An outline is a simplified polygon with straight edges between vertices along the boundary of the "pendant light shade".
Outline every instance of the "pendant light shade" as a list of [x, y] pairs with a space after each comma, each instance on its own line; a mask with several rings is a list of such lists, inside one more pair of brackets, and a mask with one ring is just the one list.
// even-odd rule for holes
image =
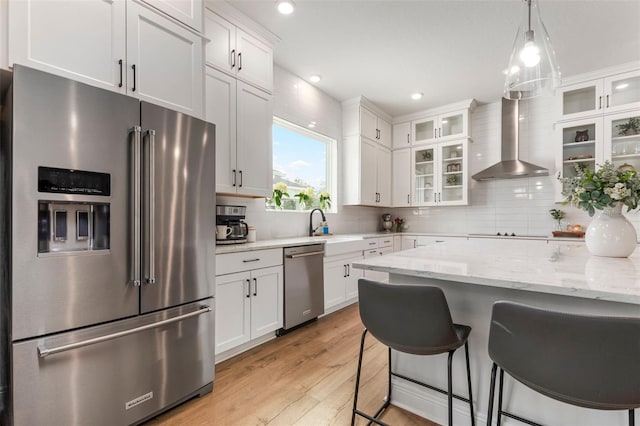
[[542, 21], [537, 0], [523, 0], [522, 16], [511, 54], [508, 67], [505, 71], [506, 75], [504, 93], [505, 98], [515, 100], [532, 98], [545, 93], [551, 93], [560, 83], [560, 70], [555, 57], [555, 53], [546, 29]]

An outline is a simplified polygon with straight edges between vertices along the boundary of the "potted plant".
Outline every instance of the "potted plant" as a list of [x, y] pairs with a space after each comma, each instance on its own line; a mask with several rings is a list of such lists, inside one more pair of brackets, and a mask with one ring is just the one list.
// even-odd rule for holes
[[312, 187], [308, 187], [301, 190], [301, 191], [294, 195], [294, 197], [298, 198], [299, 203], [303, 210], [305, 210], [311, 207], [312, 199], [314, 195], [314, 190]]
[[326, 191], [321, 191], [319, 195], [319, 200], [321, 209], [325, 210], [329, 208], [331, 208], [331, 199], [330, 194]]
[[565, 212], [559, 209], [550, 209], [549, 211], [553, 219], [556, 220], [557, 224], [556, 225], [557, 231], [562, 231], [562, 221], [565, 217]]
[[607, 161], [595, 172], [588, 168], [582, 168], [576, 167], [576, 176], [560, 179], [566, 186], [562, 194], [565, 198], [565, 203], [570, 203], [588, 212], [591, 217], [598, 210], [602, 211], [591, 223], [587, 229], [585, 240], [587, 247], [592, 254], [609, 257], [627, 257], [636, 249], [636, 232], [634, 226], [621, 214], [623, 205], [629, 210], [637, 209], [640, 203], [640, 177], [634, 169], [628, 166], [617, 168], [611, 163]]
[[626, 136], [635, 135], [640, 133], [640, 117], [632, 117], [627, 122], [616, 126], [618, 129], [618, 134]]
[[282, 197], [289, 197], [287, 185], [283, 182], [279, 182], [273, 185], [273, 191], [271, 200], [275, 205], [277, 209], [282, 210]]

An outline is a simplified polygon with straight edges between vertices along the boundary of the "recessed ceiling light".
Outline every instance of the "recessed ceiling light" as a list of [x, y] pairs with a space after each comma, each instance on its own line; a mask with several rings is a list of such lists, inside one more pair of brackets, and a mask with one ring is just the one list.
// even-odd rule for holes
[[422, 98], [423, 97], [423, 93], [415, 93], [411, 95], [411, 99], [416, 100], [418, 100]]
[[316, 124], [316, 123], [317, 122], [313, 121], [309, 123], [308, 126], [310, 128], [315, 128]]
[[321, 79], [322, 78], [318, 75], [313, 75], [309, 77], [309, 80], [314, 83], [318, 83]]
[[294, 5], [292, 1], [288, 0], [280, 0], [282, 1], [278, 1], [277, 7], [278, 11], [282, 14], [287, 15], [291, 14], [294, 10]]
[[625, 89], [630, 85], [627, 83], [622, 83], [624, 84], [620, 84], [615, 87], [616, 90], [621, 90]]

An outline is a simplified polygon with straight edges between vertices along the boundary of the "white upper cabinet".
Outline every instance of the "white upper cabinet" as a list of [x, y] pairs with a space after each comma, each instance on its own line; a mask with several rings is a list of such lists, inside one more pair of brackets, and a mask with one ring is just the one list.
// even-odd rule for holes
[[207, 67], [206, 78], [206, 119], [216, 125], [216, 192], [261, 197], [271, 196], [272, 187], [272, 151], [271, 130], [273, 121], [272, 104], [272, 95], [237, 80], [233, 77]]
[[369, 101], [363, 97], [348, 100], [343, 102], [343, 135], [360, 135], [391, 149], [392, 129], [389, 117], [377, 108]]
[[569, 120], [640, 108], [640, 69], [618, 74], [603, 78], [579, 83], [566, 86], [559, 89], [557, 98], [559, 103], [560, 120]]
[[406, 207], [411, 206], [411, 177], [410, 173], [411, 167], [411, 151], [409, 147], [404, 149], [394, 150], [392, 153], [392, 201], [391, 205], [394, 207]]
[[147, 3], [194, 29], [198, 32], [203, 33], [203, 5], [202, 0], [143, 0]]
[[439, 206], [468, 205], [468, 139], [463, 140], [451, 141], [412, 149], [412, 159], [411, 170], [413, 178], [412, 186], [413, 192], [412, 206]]
[[411, 122], [404, 122], [402, 123], [398, 123], [393, 125], [392, 138], [392, 143], [393, 149], [399, 149], [406, 148], [410, 147], [411, 143]]
[[203, 87], [204, 71], [202, 38], [193, 32], [150, 10], [135, 2], [128, 2], [127, 7], [127, 24], [128, 28], [127, 49], [128, 68], [127, 91], [132, 96], [198, 117], [203, 117]]
[[166, 17], [134, 1], [113, 0], [77, 1], [69, 2], [59, 1], [11, 0], [9, 4], [9, 29], [10, 33], [9, 56], [10, 65], [18, 63], [99, 87], [126, 94], [198, 117], [203, 116], [203, 48], [201, 36]]
[[256, 37], [237, 27], [233, 24], [210, 10], [205, 10], [205, 35], [210, 40], [206, 47], [206, 64], [221, 70], [271, 93], [273, 89], [273, 50], [270, 45]]
[[431, 116], [412, 121], [413, 139], [414, 144], [432, 143], [469, 136], [468, 123], [468, 109], [465, 109], [443, 114]]
[[114, 1], [104, 0], [67, 2], [62, 1], [10, 0], [9, 5], [9, 65], [17, 63], [110, 90], [125, 93], [126, 42], [125, 44], [126, 5], [123, 0]]
[[354, 135], [343, 138], [343, 158], [347, 160], [343, 164], [344, 188], [343, 205], [390, 206], [391, 200], [391, 154], [390, 150], [367, 138], [358, 135]]

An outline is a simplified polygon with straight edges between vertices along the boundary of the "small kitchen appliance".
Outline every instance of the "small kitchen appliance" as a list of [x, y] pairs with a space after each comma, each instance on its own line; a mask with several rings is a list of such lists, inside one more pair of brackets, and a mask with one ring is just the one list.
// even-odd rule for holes
[[247, 223], [244, 222], [246, 211], [246, 206], [216, 205], [216, 226], [225, 226], [229, 227], [231, 231], [226, 238], [216, 237], [216, 244], [233, 244], [246, 243], [249, 230]]

